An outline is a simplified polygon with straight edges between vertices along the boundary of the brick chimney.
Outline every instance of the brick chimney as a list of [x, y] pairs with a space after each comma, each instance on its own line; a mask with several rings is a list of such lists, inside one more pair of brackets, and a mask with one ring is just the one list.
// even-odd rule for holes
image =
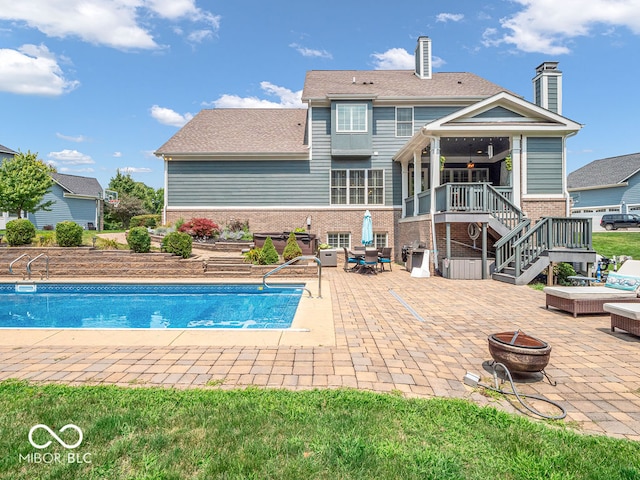
[[431, 39], [426, 36], [419, 36], [415, 52], [415, 75], [422, 79], [432, 79], [431, 47]]
[[562, 72], [558, 70], [558, 62], [549, 62], [543, 63], [536, 68], [536, 75], [533, 79], [534, 99], [535, 104], [560, 115], [562, 114]]

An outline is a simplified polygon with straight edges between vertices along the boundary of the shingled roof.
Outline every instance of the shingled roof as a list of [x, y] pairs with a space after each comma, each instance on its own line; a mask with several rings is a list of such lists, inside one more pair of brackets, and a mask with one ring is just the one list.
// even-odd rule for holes
[[302, 97], [302, 101], [324, 99], [328, 96], [351, 95], [357, 96], [368, 95], [380, 99], [396, 99], [404, 97], [421, 98], [444, 98], [448, 97], [477, 98], [485, 98], [506, 90], [502, 87], [471, 73], [464, 72], [448, 73], [434, 73], [431, 79], [421, 79], [416, 76], [413, 70], [329, 70], [325, 71], [317, 70], [307, 71]]
[[87, 196], [99, 198], [102, 194], [102, 188], [96, 178], [71, 175], [56, 173], [51, 173], [51, 178], [69, 193], [76, 195]]
[[200, 112], [170, 139], [155, 152], [157, 155], [200, 154], [258, 154], [262, 153], [277, 154], [308, 154], [305, 136], [307, 109], [207, 109]]
[[0, 145], [0, 153], [12, 155], [15, 155], [19, 152], [16, 152], [2, 145]]
[[567, 178], [567, 185], [569, 189], [580, 189], [619, 184], [625, 181], [640, 170], [640, 153], [625, 155], [596, 160], [588, 164], [569, 174]]

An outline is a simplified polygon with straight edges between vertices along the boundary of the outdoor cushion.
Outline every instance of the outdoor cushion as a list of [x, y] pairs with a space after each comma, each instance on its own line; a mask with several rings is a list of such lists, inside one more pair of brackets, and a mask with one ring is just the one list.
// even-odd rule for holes
[[606, 283], [605, 287], [613, 288], [621, 290], [629, 291], [633, 291], [637, 290], [640, 286], [640, 277], [619, 274], [619, 273], [612, 272], [608, 274]]
[[566, 287], [558, 286], [550, 286], [543, 289], [544, 293], [557, 297], [573, 300], [579, 299], [592, 300], [612, 299], [612, 303], [617, 298], [633, 298], [637, 296], [636, 291], [630, 291], [617, 289], [604, 286], [570, 286]]
[[635, 320], [640, 320], [640, 303], [605, 303], [602, 308], [607, 312], [624, 317]]

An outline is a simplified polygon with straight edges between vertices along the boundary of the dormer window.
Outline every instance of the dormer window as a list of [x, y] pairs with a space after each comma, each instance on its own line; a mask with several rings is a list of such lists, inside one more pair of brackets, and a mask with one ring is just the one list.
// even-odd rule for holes
[[367, 104], [337, 104], [336, 109], [337, 133], [367, 133]]

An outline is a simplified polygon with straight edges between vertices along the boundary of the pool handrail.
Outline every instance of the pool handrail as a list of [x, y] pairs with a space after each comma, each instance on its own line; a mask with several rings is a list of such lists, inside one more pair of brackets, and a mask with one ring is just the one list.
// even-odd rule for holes
[[9, 273], [13, 275], [14, 273], [12, 268], [15, 263], [19, 260], [25, 257], [29, 258], [29, 262], [31, 259], [29, 255], [25, 253], [24, 253], [12, 261], [9, 265]]
[[[300, 260], [313, 260], [317, 263], [318, 267], [318, 294], [317, 298], [322, 298], [321, 289], [322, 263], [320, 259], [315, 256], [308, 255], [306, 256], [299, 256], [288, 261], [282, 264], [270, 271], [263, 275], [263, 287], [270, 288], [288, 288], [290, 287], [268, 285], [266, 282], [267, 277], [288, 266]], [[310, 298], [314, 297], [311, 292], [307, 287], [303, 287], [304, 290], [308, 292]]]
[[31, 264], [36, 260], [44, 256], [46, 261], [45, 271], [47, 280], [49, 277], [49, 256], [44, 253], [41, 253], [35, 257], [34, 258], [29, 260], [26, 267], [29, 280], [30, 278], [31, 280]]

